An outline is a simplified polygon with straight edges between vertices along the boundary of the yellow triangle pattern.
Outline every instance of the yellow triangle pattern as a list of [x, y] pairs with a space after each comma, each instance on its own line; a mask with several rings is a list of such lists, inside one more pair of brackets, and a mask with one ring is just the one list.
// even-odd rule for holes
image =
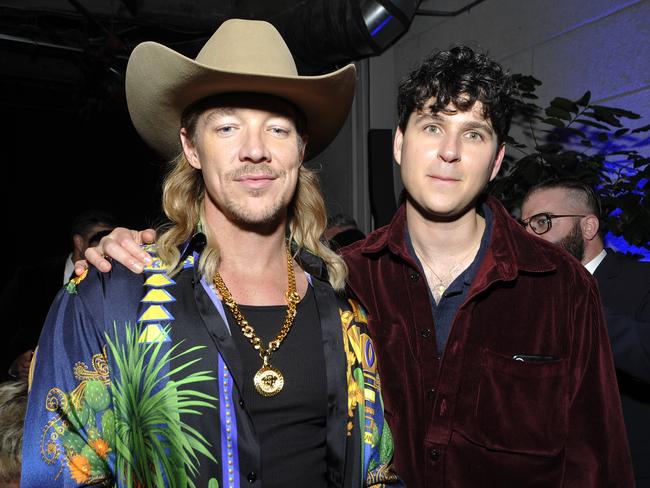
[[150, 305], [145, 311], [142, 315], [139, 320], [140, 322], [163, 321], [173, 320], [173, 318], [169, 312], [161, 305]]
[[155, 273], [148, 277], [144, 284], [146, 286], [150, 286], [154, 287], [159, 288], [175, 284], [174, 280], [173, 280], [163, 273]]
[[159, 324], [150, 324], [144, 329], [139, 337], [138, 342], [141, 343], [166, 342], [170, 340], [168, 336]]
[[145, 296], [142, 300], [143, 303], [164, 303], [173, 302], [174, 299], [169, 293], [162, 289], [152, 289], [147, 292]]

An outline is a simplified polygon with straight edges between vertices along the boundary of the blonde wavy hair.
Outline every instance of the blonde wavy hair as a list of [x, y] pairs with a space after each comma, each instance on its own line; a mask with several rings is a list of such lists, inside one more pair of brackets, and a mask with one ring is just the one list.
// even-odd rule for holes
[[[205, 221], [204, 214], [205, 187], [201, 172], [190, 165], [185, 155], [182, 153], [171, 162], [171, 169], [164, 180], [162, 200], [164, 212], [172, 222], [160, 230], [157, 242], [157, 251], [159, 256], [171, 270], [172, 276], [180, 270], [180, 246], [190, 238]], [[321, 239], [327, 224], [327, 215], [317, 173], [301, 165], [297, 185], [289, 210], [288, 229], [288, 240], [297, 243], [296, 256], [302, 248], [321, 258], [326, 265], [330, 284], [336, 291], [342, 291], [345, 287], [347, 268], [342, 258], [328, 247]], [[210, 232], [206, 232], [207, 243], [198, 264], [200, 273], [204, 276], [212, 277], [218, 269], [220, 260], [220, 251]], [[186, 129], [191, 138], [194, 139], [199, 110], [195, 109], [183, 118], [182, 126]]]
[[20, 479], [21, 471], [23, 425], [27, 404], [27, 383], [23, 381], [9, 381], [0, 384], [0, 482], [10, 482]]

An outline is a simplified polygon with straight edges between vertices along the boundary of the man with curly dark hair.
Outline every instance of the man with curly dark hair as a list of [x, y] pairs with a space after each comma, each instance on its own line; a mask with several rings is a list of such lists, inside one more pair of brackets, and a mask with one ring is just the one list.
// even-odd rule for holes
[[[494, 198], [484, 196], [485, 186], [499, 173], [512, 114], [511, 79], [497, 63], [466, 46], [431, 54], [399, 86], [399, 122], [394, 141], [394, 156], [400, 167], [407, 196], [391, 223], [341, 251], [349, 268], [348, 287], [369, 310], [369, 327], [375, 339], [387, 416], [396, 442], [396, 469], [408, 486], [419, 488], [551, 487], [608, 488], [634, 485], [613, 364], [596, 284], [581, 265], [559, 248], [528, 234]], [[109, 251], [128, 264], [138, 260], [138, 251], [115, 250], [123, 235], [106, 240], [90, 261], [105, 269], [108, 264], [97, 252]]]
[[387, 416], [397, 443], [396, 468], [409, 487], [633, 487], [631, 467], [612, 360], [596, 285], [587, 272], [565, 253], [526, 233], [495, 199], [484, 195], [485, 186], [499, 173], [512, 115], [512, 80], [496, 62], [466, 46], [431, 54], [400, 83], [398, 101], [399, 121], [394, 143], [394, 157], [400, 167], [407, 197], [390, 224], [342, 251], [350, 270], [347, 285], [370, 311], [369, 326], [377, 343]]

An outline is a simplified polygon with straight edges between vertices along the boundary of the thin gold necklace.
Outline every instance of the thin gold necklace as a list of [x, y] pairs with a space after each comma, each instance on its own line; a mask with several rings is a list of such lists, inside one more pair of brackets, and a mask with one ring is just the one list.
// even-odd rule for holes
[[433, 269], [430, 265], [417, 250], [414, 245], [413, 248], [418, 258], [431, 272], [437, 281], [436, 285], [432, 286], [432, 291], [435, 300], [437, 304], [455, 277], [451, 278], [454, 272], [458, 270], [466, 261], [470, 256], [476, 252], [480, 244], [481, 240], [478, 241], [467, 254], [443, 275], [444, 279], [441, 278]]
[[284, 377], [278, 369], [269, 364], [271, 356], [279, 348], [291, 329], [296, 315], [296, 308], [301, 299], [297, 291], [293, 261], [288, 247], [287, 246], [288, 291], [284, 294], [288, 305], [284, 322], [277, 336], [265, 347], [261, 340], [256, 334], [254, 329], [244, 317], [219, 273], [216, 271], [213, 281], [222, 298], [239, 326], [243, 334], [258, 352], [263, 362], [262, 366], [254, 376], [254, 384], [258, 393], [266, 397], [274, 396], [282, 390], [284, 385]]

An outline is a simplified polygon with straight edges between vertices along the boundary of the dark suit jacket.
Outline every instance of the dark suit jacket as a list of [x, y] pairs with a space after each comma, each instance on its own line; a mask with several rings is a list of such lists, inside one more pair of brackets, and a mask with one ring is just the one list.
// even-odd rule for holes
[[8, 379], [8, 369], [15, 358], [27, 350], [36, 348], [41, 330], [50, 307], [58, 291], [62, 287], [66, 256], [61, 256], [43, 261], [39, 263], [24, 266], [17, 269], [0, 296], [0, 309], [2, 313], [0, 349], [0, 381]]
[[650, 487], [650, 263], [641, 263], [622, 255], [610, 251], [595, 271], [594, 275], [598, 282], [614, 357], [626, 426], [629, 440], [637, 484], [637, 488]]

